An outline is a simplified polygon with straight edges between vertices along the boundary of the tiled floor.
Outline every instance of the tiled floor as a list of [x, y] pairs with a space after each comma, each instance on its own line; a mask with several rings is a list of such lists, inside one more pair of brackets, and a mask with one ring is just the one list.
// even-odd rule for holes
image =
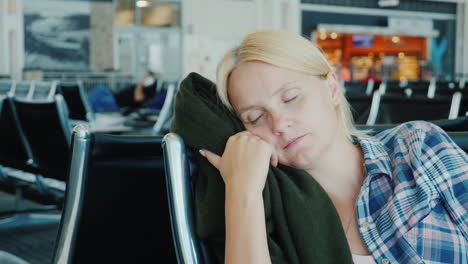
[[[53, 252], [59, 224], [57, 222], [45, 225], [8, 228], [3, 228], [0, 223], [0, 250], [17, 256], [31, 264], [47, 264], [51, 263]], [[11, 210], [13, 209], [14, 197], [10, 194], [0, 191], [0, 211]], [[37, 204], [31, 203], [29, 201], [28, 206], [37, 206]], [[51, 212], [56, 215], [60, 212]], [[0, 222], [4, 220], [0, 218]]]

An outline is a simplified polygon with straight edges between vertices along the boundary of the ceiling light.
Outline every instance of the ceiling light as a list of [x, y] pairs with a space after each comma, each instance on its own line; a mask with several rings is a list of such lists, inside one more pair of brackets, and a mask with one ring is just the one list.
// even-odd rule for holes
[[136, 2], [136, 6], [140, 8], [148, 7], [150, 4], [148, 1], [144, 0], [139, 0]]

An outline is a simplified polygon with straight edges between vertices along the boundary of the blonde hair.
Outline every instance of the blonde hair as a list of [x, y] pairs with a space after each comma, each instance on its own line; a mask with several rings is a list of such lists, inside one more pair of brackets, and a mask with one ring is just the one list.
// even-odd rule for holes
[[[233, 71], [242, 64], [246, 62], [262, 62], [308, 75], [324, 77], [333, 70], [321, 51], [307, 39], [291, 32], [278, 30], [267, 30], [263, 31], [259, 31], [248, 34], [239, 46], [228, 51], [217, 66], [217, 92], [219, 97], [223, 104], [233, 111], [228, 94], [228, 85], [230, 76]], [[342, 131], [349, 141], [353, 141], [352, 136], [356, 136], [366, 134], [366, 131], [360, 131], [355, 128], [350, 106], [342, 92], [338, 112], [338, 117], [341, 122]]]

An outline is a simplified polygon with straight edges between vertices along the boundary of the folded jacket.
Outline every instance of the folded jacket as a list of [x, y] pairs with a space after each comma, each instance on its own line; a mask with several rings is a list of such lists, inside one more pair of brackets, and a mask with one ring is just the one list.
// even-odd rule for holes
[[[283, 165], [276, 167], [270, 166], [263, 194], [268, 245], [272, 263], [353, 263], [349, 247], [337, 212], [332, 202], [324, 190], [307, 172]], [[223, 105], [217, 96], [215, 84], [209, 80], [196, 73], [190, 73], [181, 83], [176, 99], [171, 131], [177, 133], [184, 139], [186, 146], [192, 149], [198, 153], [198, 149], [207, 149], [222, 156], [227, 141], [229, 137], [245, 129], [241, 121]], [[224, 209], [225, 195], [225, 187], [222, 178], [217, 169], [210, 164], [205, 158], [198, 154], [196, 160], [199, 166], [199, 170], [196, 179], [194, 191], [195, 223], [197, 235], [215, 255], [216, 263], [224, 263], [225, 233], [225, 213]]]

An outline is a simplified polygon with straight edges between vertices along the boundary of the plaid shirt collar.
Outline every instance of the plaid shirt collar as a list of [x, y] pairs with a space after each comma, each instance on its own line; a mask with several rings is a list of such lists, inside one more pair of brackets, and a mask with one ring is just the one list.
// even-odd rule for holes
[[386, 149], [383, 143], [375, 137], [371, 136], [359, 136], [355, 138], [362, 148], [364, 155], [364, 163], [367, 177], [372, 177], [378, 175], [385, 175], [391, 179], [392, 177], [392, 164], [390, 158]]

